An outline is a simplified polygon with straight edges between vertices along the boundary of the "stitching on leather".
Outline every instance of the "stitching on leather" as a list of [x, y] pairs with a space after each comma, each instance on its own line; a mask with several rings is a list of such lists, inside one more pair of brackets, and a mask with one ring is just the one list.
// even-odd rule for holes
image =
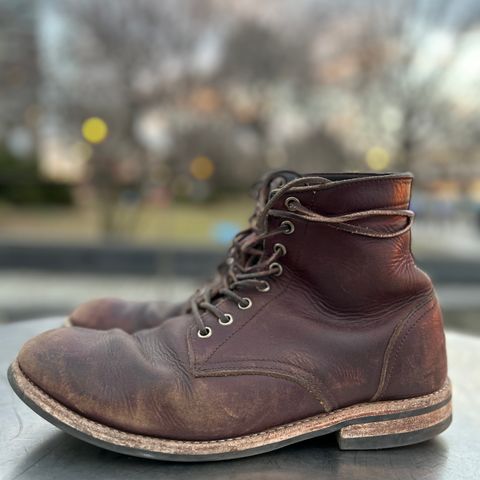
[[257, 375], [264, 375], [273, 378], [280, 378], [295, 383], [313, 396], [321, 405], [326, 413], [332, 410], [330, 403], [321, 395], [318, 389], [312, 388], [314, 386], [300, 375], [293, 377], [291, 373], [280, 369], [271, 368], [270, 370], [263, 367], [250, 366], [239, 370], [234, 371], [220, 368], [216, 369], [215, 368], [206, 370], [198, 369], [196, 372], [208, 374], [205, 376], [234, 376]]
[[[260, 358], [250, 358], [246, 361], [256, 362], [254, 361], [270, 362], [274, 365], [273, 367], [253, 366], [245, 366], [242, 370], [247, 370], [251, 369], [268, 371], [277, 370], [281, 373], [286, 375], [296, 383], [299, 377], [303, 380], [302, 386], [308, 390], [322, 404], [327, 411], [332, 409], [332, 404], [335, 403], [327, 392], [326, 386], [317, 377], [315, 380], [318, 386], [307, 377], [303, 375], [292, 376], [292, 372], [281, 368], [277, 368], [276, 365], [282, 365], [302, 371], [315, 377], [311, 372], [304, 368], [290, 363], [277, 360]], [[234, 365], [240, 363], [245, 362], [245, 360], [228, 360], [230, 361], [216, 362], [211, 362], [208, 364], [219, 365], [223, 365], [223, 368], [197, 368], [197, 372], [230, 372], [228, 365], [232, 364], [233, 369]]]
[[[281, 378], [288, 381], [291, 381], [310, 393], [320, 404], [326, 412], [332, 411], [331, 402], [323, 397], [317, 389], [314, 390], [310, 381], [302, 376], [293, 377], [291, 373], [278, 369], [277, 376], [274, 372], [266, 370], [264, 367], [248, 367], [243, 370], [235, 371], [228, 370], [217, 368], [209, 368], [211, 369], [200, 368], [196, 362], [192, 363], [191, 348], [189, 337], [187, 340], [188, 354], [193, 375], [196, 377], [201, 376], [205, 377], [212, 376], [219, 376], [214, 374], [224, 374], [228, 376], [255, 375], [264, 375], [273, 378]], [[280, 362], [269, 359], [264, 359], [264, 361], [269, 361], [275, 364], [284, 363], [282, 364], [289, 365], [285, 362]], [[194, 329], [193, 324], [189, 329], [190, 335]], [[229, 363], [229, 362], [210, 362], [211, 363], [216, 364]], [[257, 372], [248, 372], [248, 370], [257, 370]], [[248, 359], [248, 361], [256, 361], [256, 359]], [[302, 382], [299, 381], [299, 377], [301, 378]], [[297, 368], [302, 370], [301, 366]], [[236, 361], [229, 361], [233, 363]], [[323, 386], [323, 384], [319, 382]]]
[[[286, 291], [290, 285], [292, 279], [290, 279], [281, 290], [268, 302], [263, 305], [259, 310], [234, 332], [223, 340], [208, 356], [201, 364], [197, 362], [195, 353], [191, 341], [193, 327], [190, 329], [188, 342], [189, 346], [189, 355], [191, 364], [194, 374], [198, 372], [202, 372], [206, 373], [211, 372], [223, 372], [229, 375], [235, 375], [235, 372], [216, 369], [211, 369], [201, 368], [200, 365], [205, 365], [207, 362], [216, 364], [225, 362], [208, 362], [218, 350], [255, 318], [274, 301]], [[333, 402], [327, 400], [315, 390], [316, 392], [312, 391], [312, 384], [308, 379], [304, 379], [304, 382], [299, 383], [297, 378], [292, 377], [291, 373], [284, 372], [280, 367], [278, 371], [284, 375], [288, 375], [288, 378], [302, 387], [315, 397], [327, 412], [333, 408], [329, 405]], [[303, 250], [299, 252], [297, 249], [294, 260], [298, 260], [298, 255], [303, 255]], [[305, 235], [309, 225], [304, 223], [303, 228], [303, 235]], [[277, 362], [274, 358], [267, 361], [271, 361], [274, 365], [285, 362]], [[192, 349], [193, 357], [193, 364], [190, 354], [190, 348]], [[252, 368], [260, 371], [263, 369], [259, 367], [252, 367]], [[263, 371], [267, 376], [271, 376], [268, 371]], [[251, 361], [249, 358], [243, 361]], [[323, 388], [325, 388], [321, 382], [319, 382]]]
[[[196, 441], [192, 440], [188, 441], [170, 440], [173, 442], [180, 442], [184, 444], [205, 445], [227, 442], [233, 440], [242, 440], [262, 436], [287, 429], [310, 422], [325, 415], [326, 414], [320, 414], [308, 418], [288, 423], [284, 425], [273, 427], [264, 431], [235, 437], [231, 437], [223, 439], [204, 441]], [[92, 424], [101, 428], [106, 428], [113, 431], [144, 438], [159, 438], [146, 435], [138, 434], [132, 434], [100, 423], [83, 416], [75, 412], [66, 406], [56, 400], [50, 395], [34, 383], [23, 371], [18, 364], [19, 371], [23, 374], [23, 378], [35, 388], [73, 415], [82, 419], [85, 419]], [[440, 390], [429, 394], [414, 398], [418, 400], [427, 400], [431, 397], [442, 394], [446, 390], [450, 389], [450, 383], [447, 378], [445, 383]], [[370, 402], [365, 402], [336, 410], [334, 412], [346, 412], [358, 408], [359, 405], [364, 405]], [[391, 403], [396, 405], [400, 405], [411, 402], [412, 398], [386, 401], [383, 403]]]
[[[305, 372], [310, 373], [306, 368], [287, 362], [286, 362], [279, 360], [274, 360], [267, 358], [249, 358], [248, 361], [252, 361], [271, 362], [285, 365], [301, 370]], [[209, 365], [223, 365], [232, 363], [232, 364], [246, 361], [243, 359], [233, 359], [235, 360], [230, 360], [215, 362], [209, 362]], [[202, 371], [202, 368], [198, 369]]]
[[187, 327], [186, 337], [187, 351], [188, 358], [190, 369], [193, 375], [194, 375], [195, 369], [194, 352], [192, 352], [191, 340], [192, 332], [194, 326], [192, 323], [191, 325]]
[[371, 399], [371, 401], [379, 400], [377, 399], [386, 392], [385, 391], [389, 385], [393, 372], [393, 367], [398, 357], [400, 350], [409, 334], [416, 324], [428, 314], [434, 308], [435, 304], [433, 304], [428, 308], [419, 316], [416, 319], [403, 334], [402, 338], [399, 340], [405, 326], [414, 316], [417, 313], [430, 302], [433, 300], [430, 292], [430, 296], [413, 310], [399, 325], [393, 333], [389, 341], [384, 357], [381, 377], [377, 391]]
[[[195, 352], [192, 343], [191, 345], [192, 338], [195, 334], [193, 333], [196, 328], [194, 324], [193, 324], [188, 327], [186, 335], [187, 349], [188, 356], [189, 362], [192, 372], [196, 371], [196, 365], [197, 365]], [[223, 300], [218, 304], [221, 305], [226, 302], [224, 301], [226, 300]], [[206, 315], [206, 313], [202, 315]]]
[[[239, 332], [254, 319], [265, 309], [275, 300], [287, 290], [291, 282], [291, 278], [286, 283], [284, 287], [278, 292], [278, 294], [271, 298], [271, 300], [267, 302], [253, 315], [242, 325], [222, 341], [208, 356], [203, 363], [205, 363], [226, 343]], [[298, 250], [296, 250], [294, 261], [295, 264], [298, 259], [297, 256], [299, 255]], [[304, 228], [303, 235], [305, 235], [309, 224], [304, 224]], [[197, 364], [196, 359], [194, 364]], [[303, 253], [303, 249], [302, 251], [299, 253]]]
[[429, 313], [434, 309], [434, 305], [433, 305], [428, 309], [412, 323], [405, 333], [397, 346], [394, 357], [391, 362], [391, 367], [387, 378], [385, 384], [385, 388], [389, 387], [390, 382], [393, 372], [393, 366], [395, 365], [399, 355], [400, 351], [409, 335], [413, 328]]
[[276, 299], [283, 294], [290, 284], [290, 280], [277, 294], [268, 301], [254, 314], [242, 325], [234, 331], [228, 336], [218, 345], [214, 349], [205, 359], [202, 363], [205, 363], [210, 360], [211, 357], [225, 344], [239, 332], [253, 320]]
[[[298, 190], [294, 186], [293, 190], [300, 191], [321, 190], [333, 187], [340, 188], [348, 187], [354, 185], [358, 182], [374, 182], [381, 181], [389, 183], [402, 184], [407, 184], [411, 185], [413, 178], [409, 177], [390, 175], [392, 176], [364, 177], [342, 180], [335, 182], [316, 185], [312, 188], [298, 187]], [[249, 323], [265, 308], [274, 300], [280, 296], [287, 289], [290, 284], [290, 280], [279, 293], [268, 302], [240, 327], [231, 334], [212, 351], [204, 361], [205, 364], [221, 347]], [[193, 365], [197, 365], [197, 362], [195, 352], [192, 345], [192, 353], [194, 354]], [[304, 224], [304, 230], [303, 234], [305, 235], [309, 224]], [[189, 343], [191, 338], [190, 336]]]
[[[232, 338], [252, 321], [274, 301], [287, 290], [291, 283], [291, 279], [280, 291], [280, 292], [268, 302], [264, 304], [261, 308], [244, 323], [227, 337], [218, 345], [213, 350], [205, 359], [202, 363], [204, 365]], [[412, 180], [411, 178], [370, 177], [369, 181], [380, 181], [397, 184], [411, 184]], [[193, 362], [190, 353], [194, 354], [193, 363], [193, 368], [197, 371], [209, 371], [199, 367], [199, 363], [197, 363], [196, 354], [192, 344], [190, 344], [192, 332], [190, 329], [188, 342], [192, 350], [189, 349], [190, 362]], [[348, 180], [343, 183], [336, 182], [335, 184], [337, 188], [349, 187], [359, 181], [365, 182], [365, 178]], [[303, 234], [305, 235], [309, 225], [304, 223], [304, 229]], [[320, 185], [319, 191], [327, 187], [328, 184]], [[310, 189], [299, 188], [298, 191], [307, 191]], [[270, 360], [273, 364], [280, 363], [273, 359]], [[296, 254], [295, 260], [298, 260], [298, 255], [304, 253], [302, 252]], [[209, 362], [216, 364], [223, 362]], [[210, 371], [217, 371], [214, 369], [210, 369]], [[247, 362], [252, 359], [246, 359]], [[307, 385], [311, 385], [308, 381]], [[319, 187], [317, 184], [315, 187]]]
[[396, 343], [406, 323], [419, 311], [431, 300], [430, 296], [422, 302], [405, 317], [397, 326], [391, 336], [384, 354], [381, 376], [377, 390], [371, 400], [372, 401], [376, 400], [383, 392], [385, 387], [385, 382], [388, 371], [390, 367], [390, 363], [392, 352], [396, 347]]

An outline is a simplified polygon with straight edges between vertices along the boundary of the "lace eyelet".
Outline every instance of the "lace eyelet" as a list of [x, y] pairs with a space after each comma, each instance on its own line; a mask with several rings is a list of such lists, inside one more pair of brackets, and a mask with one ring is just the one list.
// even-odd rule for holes
[[[229, 325], [233, 323], [233, 317], [231, 314], [225, 313], [223, 317], [218, 318], [218, 321], [220, 325], [225, 326]], [[226, 318], [229, 320], [224, 320]]]
[[277, 262], [273, 262], [269, 267], [271, 272], [276, 276], [278, 276], [282, 275], [283, 271], [283, 269], [282, 265]]
[[205, 327], [204, 332], [203, 334], [202, 331], [203, 330], [198, 330], [197, 333], [198, 337], [202, 339], [204, 339], [210, 337], [212, 334], [212, 329], [209, 327]]
[[287, 250], [285, 246], [284, 245], [280, 243], [276, 243], [274, 246], [274, 250], [276, 253], [280, 253], [281, 256], [285, 256], [287, 254]]
[[300, 204], [300, 202], [298, 198], [294, 197], [288, 197], [285, 201], [285, 205], [289, 211], [295, 211]]
[[268, 292], [270, 289], [271, 288], [269, 282], [265, 281], [263, 281], [263, 286], [257, 286], [257, 290], [260, 292]]
[[288, 235], [292, 234], [295, 230], [295, 226], [294, 225], [291, 221], [287, 220], [286, 220], [281, 223], [281, 226], [284, 230], [284, 234]]
[[253, 304], [251, 299], [247, 297], [244, 297], [243, 300], [245, 303], [245, 305], [242, 305], [242, 303], [239, 303], [237, 304], [239, 309], [245, 310], [251, 308]]

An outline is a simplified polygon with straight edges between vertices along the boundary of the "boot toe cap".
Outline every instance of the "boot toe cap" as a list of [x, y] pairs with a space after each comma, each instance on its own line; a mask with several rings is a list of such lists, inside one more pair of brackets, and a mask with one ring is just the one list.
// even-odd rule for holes
[[20, 369], [31, 382], [64, 406], [91, 420], [127, 431], [142, 433], [151, 426], [161, 427], [162, 419], [156, 415], [149, 396], [154, 395], [160, 404], [163, 396], [157, 385], [163, 381], [168, 382], [168, 369], [157, 368], [153, 369], [146, 360], [134, 337], [119, 329], [100, 331], [74, 327], [51, 330], [28, 341], [22, 348], [17, 358]]
[[56, 390], [64, 368], [64, 354], [67, 350], [67, 346], [64, 339], [72, 336], [71, 333], [75, 329], [55, 329], [40, 334], [26, 342], [21, 349], [17, 357], [17, 361], [24, 374], [34, 383], [48, 393]]
[[[23, 373], [37, 386], [54, 398], [67, 406], [77, 409], [81, 409], [81, 398], [90, 392], [89, 385], [95, 384], [95, 365], [103, 360], [93, 354], [100, 337], [105, 333], [76, 327], [55, 329], [45, 332], [29, 340], [21, 349], [17, 357], [18, 364]], [[101, 371], [106, 365], [97, 365], [97, 372]]]

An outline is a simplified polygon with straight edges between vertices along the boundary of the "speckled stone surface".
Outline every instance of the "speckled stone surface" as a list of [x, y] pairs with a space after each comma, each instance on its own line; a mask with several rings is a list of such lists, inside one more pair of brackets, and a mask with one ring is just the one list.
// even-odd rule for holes
[[86, 444], [61, 432], [36, 415], [18, 399], [8, 385], [6, 371], [22, 343], [35, 334], [60, 325], [62, 318], [14, 323], [0, 327], [0, 480], [25, 479], [75, 479], [79, 478], [112, 479], [148, 478], [201, 480], [206, 479], [252, 480], [295, 479], [370, 479], [374, 478], [405, 479], [478, 479], [480, 463], [480, 338], [453, 333], [448, 333], [449, 373], [454, 389], [454, 420], [452, 426], [436, 439], [419, 445], [383, 451], [339, 451], [334, 437], [325, 437], [308, 441], [263, 455], [239, 460], [199, 464], [180, 464], [146, 460], [120, 455]]

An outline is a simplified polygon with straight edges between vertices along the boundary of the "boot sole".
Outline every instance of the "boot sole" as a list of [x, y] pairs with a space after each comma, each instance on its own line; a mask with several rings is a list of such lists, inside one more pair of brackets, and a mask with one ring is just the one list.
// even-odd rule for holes
[[443, 431], [450, 425], [452, 417], [451, 396], [451, 387], [448, 379], [441, 389], [431, 394], [402, 400], [370, 402], [351, 406], [272, 428], [264, 431], [239, 437], [208, 441], [185, 441], [166, 439], [125, 432], [93, 421], [69, 409], [48, 395], [27, 378], [16, 361], [10, 367], [8, 373], [9, 382], [20, 399], [43, 418], [62, 430], [86, 442], [116, 452], [133, 456], [162, 460], [188, 462], [225, 460], [250, 456], [270, 451], [311, 438], [336, 432], [339, 448], [343, 450], [362, 450], [391, 448], [419, 443], [431, 439]]

